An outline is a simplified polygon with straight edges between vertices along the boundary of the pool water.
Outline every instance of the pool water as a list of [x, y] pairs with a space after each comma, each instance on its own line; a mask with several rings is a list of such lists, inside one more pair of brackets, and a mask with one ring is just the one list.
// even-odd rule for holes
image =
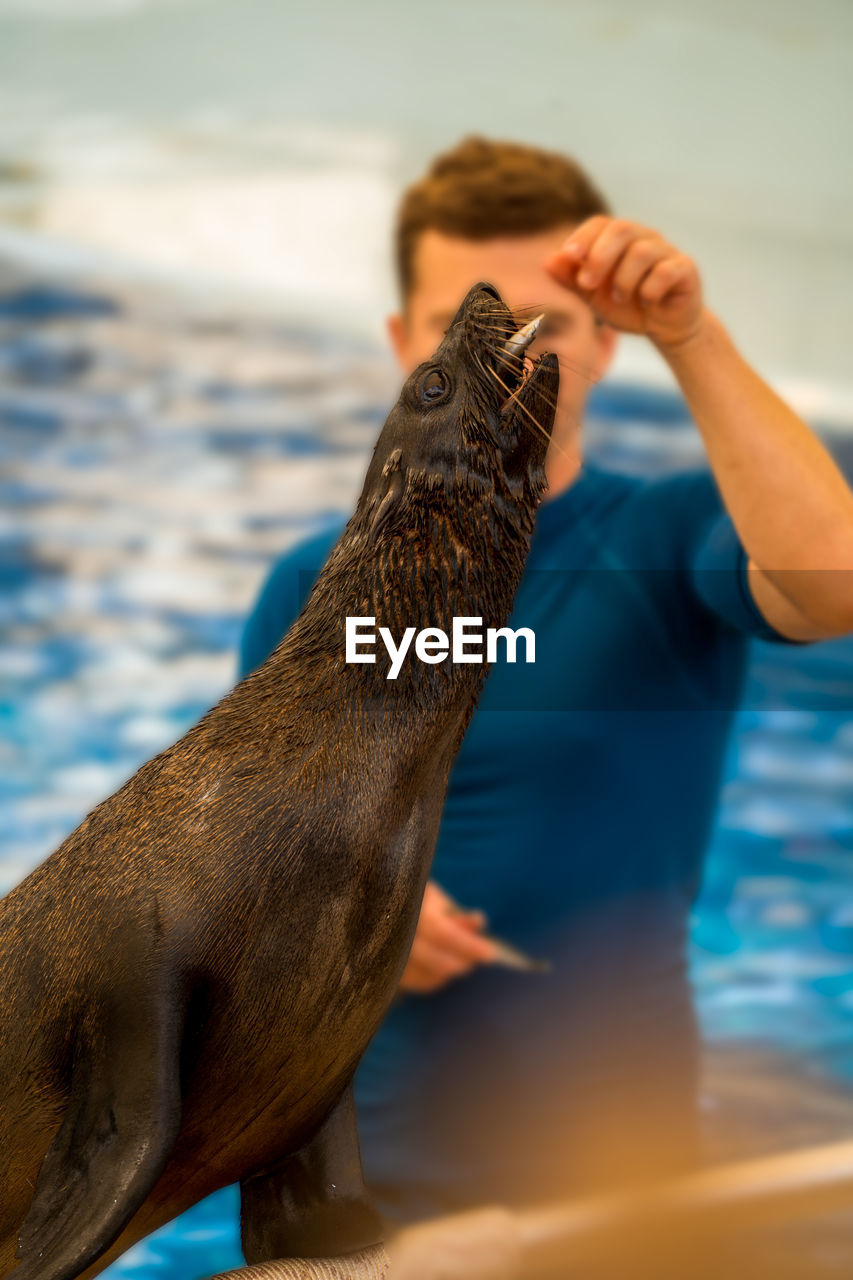
[[[275, 320], [198, 311], [152, 293], [66, 287], [44, 280], [17, 283], [0, 294], [0, 893], [7, 891], [144, 761], [177, 738], [232, 685], [241, 625], [272, 558], [328, 517], [352, 507], [375, 434], [395, 393], [395, 375], [385, 354], [368, 345]], [[709, 1044], [756, 1043], [815, 1062], [826, 1076], [844, 1082], [853, 1077], [853, 638], [798, 648], [756, 643], [745, 704], [737, 718], [705, 881], [693, 918], [691, 960], [698, 1008]], [[669, 393], [606, 383], [594, 398], [588, 434], [590, 456], [611, 467], [655, 474], [701, 463], [702, 448], [679, 400]], [[113, 1277], [199, 1277], [240, 1264], [237, 1190], [229, 1187], [134, 1248], [104, 1274]], [[853, 476], [853, 430], [829, 441], [848, 474]]]

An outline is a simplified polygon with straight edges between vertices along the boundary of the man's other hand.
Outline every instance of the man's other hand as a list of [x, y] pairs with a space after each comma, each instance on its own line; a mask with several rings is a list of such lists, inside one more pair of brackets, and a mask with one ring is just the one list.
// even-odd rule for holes
[[667, 242], [655, 231], [631, 221], [598, 215], [585, 220], [571, 234], [559, 250], [545, 261], [546, 269], [557, 281], [583, 298], [602, 321], [623, 332], [645, 335], [662, 348], [681, 346], [699, 331], [705, 314], [700, 276], [694, 261]]
[[487, 920], [481, 911], [461, 910], [436, 883], [429, 881], [426, 887], [417, 928], [409, 959], [400, 983], [400, 990], [412, 993], [431, 993], [480, 966], [495, 960], [493, 945], [481, 936]]

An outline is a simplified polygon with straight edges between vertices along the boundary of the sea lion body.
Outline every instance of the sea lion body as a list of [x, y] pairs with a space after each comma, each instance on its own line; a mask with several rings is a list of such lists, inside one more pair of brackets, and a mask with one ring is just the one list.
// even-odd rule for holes
[[[221, 1186], [241, 1181], [243, 1246], [249, 1262], [360, 1249], [380, 1238], [380, 1224], [362, 1184], [351, 1097], [351, 1076], [393, 996], [409, 951], [437, 833], [448, 773], [484, 677], [482, 666], [411, 663], [392, 683], [382, 666], [345, 663], [345, 616], [374, 616], [378, 626], [446, 626], [452, 614], [481, 614], [488, 625], [502, 625], [510, 611], [544, 484], [542, 466], [556, 395], [556, 361], [545, 356], [505, 413], [506, 361], [496, 358], [497, 342], [516, 326], [493, 289], [478, 285], [467, 297], [433, 361], [411, 375], [379, 438], [358, 506], [297, 621], [267, 662], [101, 805], [0, 906], [0, 1275], [25, 1280], [63, 1280], [94, 1275], [136, 1241]], [[527, 421], [533, 407], [542, 423], [537, 434]]]

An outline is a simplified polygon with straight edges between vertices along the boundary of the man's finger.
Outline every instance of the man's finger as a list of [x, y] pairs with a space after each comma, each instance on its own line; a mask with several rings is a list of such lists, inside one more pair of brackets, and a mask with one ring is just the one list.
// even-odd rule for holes
[[672, 255], [672, 249], [663, 240], [641, 239], [630, 245], [616, 268], [610, 287], [611, 295], [618, 301], [631, 298], [644, 278], [660, 262]]
[[403, 977], [403, 988], [424, 990], [437, 988], [452, 980], [463, 976], [468, 973], [475, 967], [474, 962], [465, 959], [425, 941], [421, 941], [413, 949]]
[[642, 234], [636, 224], [623, 220], [611, 220], [589, 246], [577, 275], [577, 282], [580, 287], [589, 290], [595, 290], [614, 269], [619, 260], [631, 244], [639, 238]]
[[577, 289], [577, 274], [583, 264], [588, 250], [610, 220], [601, 214], [588, 219], [574, 230], [558, 251], [550, 255], [544, 263], [545, 268], [560, 284], [572, 289]]
[[565, 257], [567, 262], [579, 262], [585, 257], [588, 250], [607, 225], [613, 220], [604, 215], [594, 215], [583, 222], [574, 230], [561, 247], [559, 254]]
[[578, 265], [570, 261], [561, 253], [555, 253], [546, 259], [544, 263], [545, 270], [559, 283], [565, 287], [572, 289], [576, 289], [576, 277]]
[[488, 923], [487, 917], [483, 911], [479, 910], [468, 910], [459, 913], [455, 918], [460, 925], [470, 930], [479, 931], [485, 929]]
[[645, 301], [651, 303], [660, 301], [669, 293], [690, 283], [697, 274], [695, 265], [691, 258], [683, 254], [677, 254], [657, 264], [643, 281], [639, 291], [640, 297]]
[[455, 916], [444, 916], [430, 922], [430, 927], [425, 937], [425, 941], [448, 952], [473, 963], [485, 963], [494, 959], [495, 953], [493, 945], [475, 931], [460, 922]]

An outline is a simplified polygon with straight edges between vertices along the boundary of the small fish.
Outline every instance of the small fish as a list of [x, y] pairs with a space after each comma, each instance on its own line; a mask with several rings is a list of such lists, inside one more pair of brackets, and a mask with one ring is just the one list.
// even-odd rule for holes
[[522, 357], [535, 338], [545, 316], [544, 311], [525, 325], [507, 340], [503, 348], [503, 352], [506, 356], [518, 358]]

